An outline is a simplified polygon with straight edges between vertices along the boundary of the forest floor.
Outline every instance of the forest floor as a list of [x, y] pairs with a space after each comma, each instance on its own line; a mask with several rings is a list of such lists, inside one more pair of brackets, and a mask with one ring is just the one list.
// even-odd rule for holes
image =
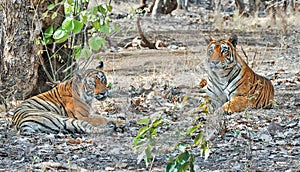
[[[206, 78], [205, 67], [206, 49], [207, 45], [204, 38], [209, 35], [217, 39], [226, 38], [232, 34], [237, 34], [239, 39], [237, 48], [240, 55], [247, 60], [241, 49], [246, 51], [248, 64], [257, 73], [271, 79], [275, 89], [275, 106], [270, 109], [250, 109], [246, 111], [226, 116], [227, 130], [224, 135], [216, 137], [209, 145], [210, 153], [207, 159], [202, 156], [200, 148], [194, 148], [190, 151], [195, 155], [194, 167], [196, 171], [300, 171], [300, 41], [299, 22], [296, 16], [291, 16], [285, 20], [277, 17], [277, 25], [268, 18], [241, 18], [234, 16], [232, 20], [211, 22], [208, 16], [216, 14], [203, 13], [203, 8], [191, 6], [189, 13], [179, 13], [175, 16], [166, 15], [156, 19], [149, 17], [141, 17], [141, 25], [144, 33], [151, 40], [154, 36], [169, 44], [166, 48], [151, 50], [147, 48], [135, 47], [124, 48], [125, 45], [138, 35], [136, 28], [136, 18], [116, 18], [128, 13], [125, 8], [131, 8], [127, 3], [115, 5], [116, 12], [112, 16], [112, 22], [122, 28], [120, 32], [113, 34], [110, 38], [109, 50], [102, 54], [108, 79], [112, 85], [111, 96], [102, 102], [95, 102], [95, 112], [109, 118], [121, 120], [125, 127], [123, 132], [117, 132], [101, 135], [77, 135], [47, 134], [27, 136], [18, 136], [9, 121], [12, 116], [4, 111], [0, 113], [0, 171], [40, 171], [44, 169], [54, 171], [164, 171], [168, 162], [169, 157], [176, 157], [175, 145], [180, 142], [192, 142], [194, 138], [183, 136], [186, 131], [200, 120], [205, 121], [211, 114], [204, 113], [198, 108], [205, 100], [205, 92], [199, 86], [200, 81]], [[161, 116], [165, 125], [158, 128], [157, 135], [154, 139], [156, 143], [152, 151], [153, 159], [150, 166], [146, 167], [144, 161], [137, 163], [139, 152], [134, 152], [132, 142], [141, 126], [136, 122], [146, 117], [153, 119]]]

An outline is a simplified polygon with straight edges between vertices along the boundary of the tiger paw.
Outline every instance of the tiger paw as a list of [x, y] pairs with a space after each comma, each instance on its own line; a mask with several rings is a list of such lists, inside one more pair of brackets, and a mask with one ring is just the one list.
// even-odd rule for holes
[[111, 121], [109, 121], [106, 125], [106, 127], [110, 128], [112, 131], [117, 132], [123, 133], [125, 131], [126, 127], [125, 125], [120, 122], [116, 121], [117, 122]]
[[116, 125], [115, 131], [120, 133], [124, 133], [126, 130], [126, 126], [124, 125], [118, 125], [117, 127]]
[[111, 121], [110, 121], [106, 124], [106, 128], [107, 127], [113, 130], [116, 130], [117, 127], [115, 122]]
[[114, 132], [116, 128], [116, 124], [114, 122], [110, 121], [105, 124], [101, 125], [97, 127], [96, 128], [94, 132], [92, 133], [101, 133], [109, 135], [113, 133]]
[[224, 111], [224, 114], [229, 115], [233, 114], [234, 112], [238, 112], [239, 110], [239, 106], [235, 105], [235, 106], [230, 102], [226, 102], [222, 107], [221, 109]]

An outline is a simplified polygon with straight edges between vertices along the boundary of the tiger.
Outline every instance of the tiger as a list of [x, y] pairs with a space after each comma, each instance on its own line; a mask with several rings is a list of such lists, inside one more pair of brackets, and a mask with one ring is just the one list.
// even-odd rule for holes
[[214, 110], [223, 110], [223, 112], [230, 114], [243, 111], [248, 107], [253, 108], [265, 108], [270, 107], [274, 99], [274, 88], [270, 80], [255, 73], [247, 64], [237, 52], [236, 46], [238, 39], [236, 35], [232, 35], [227, 39], [216, 40], [209, 36], [206, 40], [208, 45], [206, 62], [208, 78], [207, 92]]
[[100, 101], [105, 99], [109, 93], [109, 88], [107, 85], [107, 79], [105, 74], [102, 69], [103, 67], [103, 62], [100, 62], [96, 69], [88, 69], [84, 71], [77, 71], [71, 79], [60, 83], [52, 89], [46, 92], [39, 94], [28, 99], [23, 102], [15, 109], [12, 121], [15, 129], [19, 132], [24, 134], [45, 133], [105, 133], [113, 130], [115, 124], [104, 117], [95, 117], [91, 116], [93, 99], [95, 98]]

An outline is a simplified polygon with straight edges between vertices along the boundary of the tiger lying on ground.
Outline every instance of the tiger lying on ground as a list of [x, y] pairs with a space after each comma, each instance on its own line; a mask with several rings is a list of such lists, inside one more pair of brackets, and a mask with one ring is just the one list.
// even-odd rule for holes
[[242, 111], [246, 109], [246, 107], [259, 108], [270, 107], [271, 102], [274, 98], [274, 89], [271, 81], [266, 78], [255, 73], [246, 63], [237, 52], [236, 48], [237, 42], [237, 36], [235, 35], [225, 40], [215, 40], [210, 37], [207, 41], [208, 45], [207, 52], [208, 74], [208, 94], [211, 100], [214, 109], [216, 110], [221, 107], [224, 111], [228, 113], [232, 113]]
[[108, 95], [107, 78], [101, 69], [103, 66], [103, 62], [100, 62], [97, 69], [89, 69], [83, 72], [77, 72], [73, 78], [61, 83], [56, 87], [51, 90], [32, 97], [26, 100], [15, 110], [13, 118], [14, 127], [22, 133], [29, 134], [41, 132], [52, 133], [56, 133], [60, 132], [65, 133], [104, 133], [113, 130], [112, 127], [114, 127], [112, 122], [109, 122], [110, 127], [106, 126], [98, 127], [101, 125], [109, 123], [107, 119], [100, 117], [91, 117], [90, 114], [92, 111], [91, 105], [94, 98], [101, 100], [105, 99]]

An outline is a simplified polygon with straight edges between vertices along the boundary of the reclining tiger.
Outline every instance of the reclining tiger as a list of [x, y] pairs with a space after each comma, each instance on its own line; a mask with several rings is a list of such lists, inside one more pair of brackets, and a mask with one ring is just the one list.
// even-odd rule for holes
[[261, 108], [270, 107], [271, 103], [274, 98], [274, 89], [270, 80], [255, 73], [240, 56], [237, 52], [236, 48], [237, 42], [237, 36], [233, 35], [226, 40], [215, 40], [210, 37], [206, 41], [208, 44], [207, 53], [208, 75], [208, 93], [214, 110], [222, 110], [227, 113], [231, 113], [243, 111], [248, 107], [255, 108]]
[[103, 62], [100, 62], [96, 69], [89, 69], [83, 72], [76, 72], [73, 78], [61, 83], [51, 90], [32, 97], [24, 101], [14, 112], [13, 121], [15, 129], [25, 134], [31, 134], [43, 132], [48, 133], [56, 133], [60, 132], [65, 133], [105, 133], [113, 130], [114, 124], [106, 119], [101, 117], [93, 117], [89, 114], [92, 112], [92, 99], [103, 100], [108, 96], [107, 78], [102, 70]]

